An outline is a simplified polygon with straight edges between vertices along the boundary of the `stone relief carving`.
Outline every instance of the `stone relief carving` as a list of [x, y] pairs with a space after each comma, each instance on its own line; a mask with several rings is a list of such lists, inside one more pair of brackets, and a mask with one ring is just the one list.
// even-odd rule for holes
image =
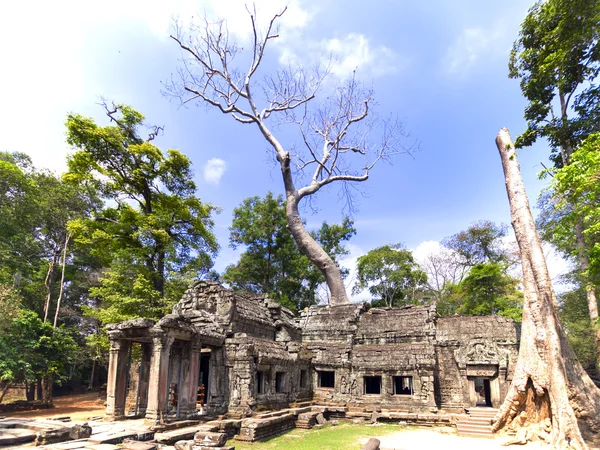
[[460, 368], [466, 368], [467, 365], [497, 365], [502, 368], [506, 368], [508, 361], [508, 351], [500, 348], [498, 346], [495, 342], [482, 340], [469, 343], [468, 345], [458, 348], [454, 353], [455, 360]]

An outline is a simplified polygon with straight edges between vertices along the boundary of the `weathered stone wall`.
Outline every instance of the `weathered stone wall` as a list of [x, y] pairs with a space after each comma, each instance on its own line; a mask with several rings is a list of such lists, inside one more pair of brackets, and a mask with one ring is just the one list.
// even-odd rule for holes
[[[193, 284], [170, 314], [158, 321], [136, 320], [108, 327], [111, 341], [111, 387], [108, 393], [109, 414], [119, 418], [137, 397], [133, 396], [126, 405], [124, 380], [126, 376], [128, 351], [132, 342], [142, 342], [149, 374], [142, 384], [139, 413], [147, 410], [146, 418], [156, 422], [179, 404], [180, 415], [195, 414], [197, 386], [201, 369], [209, 374], [205, 400], [209, 413], [220, 414], [227, 412], [233, 417], [245, 417], [258, 408], [279, 409], [297, 401], [310, 400], [336, 407], [352, 406], [374, 410], [378, 408], [422, 414], [440, 408], [461, 410], [476, 403], [475, 383], [488, 382], [492, 401], [498, 403], [508, 388], [518, 353], [519, 327], [512, 320], [499, 317], [459, 317], [437, 318], [435, 306], [409, 306], [401, 308], [371, 308], [365, 303], [331, 307], [309, 307], [299, 317], [264, 295], [239, 294], [224, 288], [215, 282], [201, 281]], [[138, 385], [132, 379], [130, 392]], [[206, 355], [211, 352], [208, 367]]]
[[474, 378], [483, 376], [490, 379], [492, 394], [492, 406], [497, 407], [509, 388], [518, 356], [520, 325], [511, 319], [497, 316], [459, 316], [438, 318], [435, 347], [437, 363], [436, 368], [436, 399], [439, 407], [451, 410], [472, 406], [474, 402]]

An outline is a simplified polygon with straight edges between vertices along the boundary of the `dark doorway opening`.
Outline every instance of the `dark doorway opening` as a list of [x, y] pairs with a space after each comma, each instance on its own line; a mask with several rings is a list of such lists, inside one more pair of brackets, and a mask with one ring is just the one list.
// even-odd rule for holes
[[476, 399], [476, 406], [483, 406], [490, 407], [492, 406], [491, 397], [490, 380], [486, 378], [475, 378], [474, 383], [475, 387]]
[[205, 351], [204, 348], [201, 353], [200, 360], [200, 368], [199, 373], [198, 386], [197, 403], [201, 405], [205, 405], [209, 400], [208, 395], [209, 389], [210, 362], [211, 354], [210, 350]]
[[365, 394], [372, 394], [376, 395], [381, 394], [381, 376], [364, 376], [364, 382]]

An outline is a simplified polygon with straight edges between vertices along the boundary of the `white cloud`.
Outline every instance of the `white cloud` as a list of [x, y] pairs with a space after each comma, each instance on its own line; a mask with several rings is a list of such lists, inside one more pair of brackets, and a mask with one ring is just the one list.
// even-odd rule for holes
[[501, 32], [502, 28], [499, 23], [495, 28], [491, 30], [480, 27], [463, 29], [452, 45], [448, 49], [443, 61], [443, 67], [445, 72], [452, 74], [465, 74], [476, 66], [491, 58], [500, 54], [504, 54], [507, 48], [503, 41], [504, 33]]
[[204, 180], [208, 183], [218, 185], [226, 170], [226, 163], [223, 159], [217, 158], [210, 158], [204, 167], [203, 172]]

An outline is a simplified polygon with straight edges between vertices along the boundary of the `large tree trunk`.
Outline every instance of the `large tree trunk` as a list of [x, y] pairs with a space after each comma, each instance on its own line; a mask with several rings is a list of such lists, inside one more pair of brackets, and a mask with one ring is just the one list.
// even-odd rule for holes
[[47, 404], [51, 404], [53, 399], [53, 380], [51, 376], [46, 376], [41, 381], [41, 389], [42, 387], [41, 398], [42, 402]]
[[493, 430], [497, 431], [506, 428], [512, 428], [517, 430], [519, 440], [529, 440], [536, 437], [546, 441], [558, 449], [567, 448], [588, 449], [581, 434], [593, 439], [600, 430], [600, 393], [577, 360], [561, 326], [554, 306], [555, 297], [542, 248], [539, 240], [521, 176], [515, 150], [508, 131], [505, 127], [497, 135], [496, 142], [502, 160], [513, 225], [520, 251], [523, 269], [524, 291], [523, 316], [519, 356], [510, 389], [494, 421]]
[[299, 215], [297, 199], [294, 193], [288, 193], [287, 197], [286, 210], [287, 225], [291, 233], [300, 249], [320, 271], [324, 276], [331, 295], [330, 300], [330, 305], [333, 306], [350, 303], [349, 302], [341, 273], [337, 265], [314, 239], [306, 229]]
[[330, 291], [330, 298], [329, 305], [334, 306], [350, 303], [348, 299], [345, 287], [341, 273], [336, 264], [308, 232], [305, 227], [299, 215], [298, 204], [301, 198], [294, 184], [290, 164], [290, 158], [289, 153], [285, 153], [282, 157], [278, 151], [278, 158], [280, 162], [286, 194], [286, 219], [289, 230], [300, 249], [319, 270], [325, 278], [328, 287]]

